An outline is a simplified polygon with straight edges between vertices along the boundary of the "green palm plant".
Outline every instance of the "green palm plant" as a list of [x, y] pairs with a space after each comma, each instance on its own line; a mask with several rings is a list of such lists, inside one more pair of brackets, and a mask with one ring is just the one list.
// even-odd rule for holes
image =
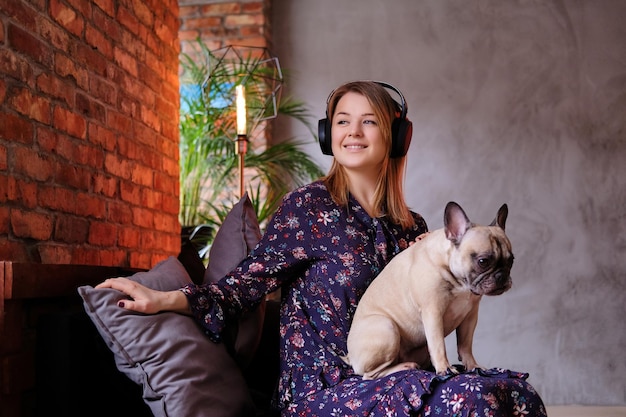
[[[322, 170], [300, 147], [305, 141], [288, 140], [265, 147], [255, 146], [255, 135], [266, 134], [268, 90], [271, 86], [270, 72], [276, 68], [259, 65], [261, 58], [252, 55], [241, 57], [227, 65], [220, 65], [220, 59], [199, 40], [199, 50], [203, 59], [187, 54], [181, 54], [181, 66], [183, 73], [181, 80], [180, 149], [180, 221], [182, 226], [207, 225], [209, 232], [203, 234], [205, 239], [211, 240], [212, 233], [220, 226], [226, 214], [239, 199], [238, 184], [238, 156], [236, 152], [236, 120], [234, 113], [235, 81], [245, 85], [251, 137], [251, 144], [245, 156], [247, 192], [254, 206], [261, 225], [275, 211], [283, 195], [295, 186], [300, 185], [322, 175]], [[304, 103], [290, 98], [279, 100], [270, 94], [268, 99], [277, 101], [276, 115], [292, 117], [305, 125], [315, 140], [315, 132], [310, 122], [311, 115]]]

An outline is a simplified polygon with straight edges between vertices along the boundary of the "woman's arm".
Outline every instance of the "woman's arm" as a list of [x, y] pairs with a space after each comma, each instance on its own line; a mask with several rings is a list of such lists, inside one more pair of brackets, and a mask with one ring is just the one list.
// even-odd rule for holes
[[180, 290], [170, 291], [158, 291], [146, 287], [126, 278], [112, 278], [106, 280], [94, 288], [112, 288], [123, 292], [132, 298], [131, 300], [121, 300], [118, 304], [119, 307], [147, 314], [152, 314], [164, 311], [171, 311], [186, 314], [190, 314], [189, 304], [186, 296]]

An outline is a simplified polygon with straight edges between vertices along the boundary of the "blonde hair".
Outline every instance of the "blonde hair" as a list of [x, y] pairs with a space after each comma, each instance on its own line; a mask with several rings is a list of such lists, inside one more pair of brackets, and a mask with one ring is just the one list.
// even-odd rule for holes
[[[404, 228], [412, 227], [416, 222], [405, 202], [403, 187], [404, 171], [406, 163], [406, 156], [394, 158], [387, 157], [383, 162], [383, 166], [375, 190], [375, 217], [386, 215], [392, 223], [400, 225]], [[362, 95], [367, 98], [374, 111], [388, 154], [390, 154], [392, 145], [392, 123], [399, 113], [398, 103], [391, 96], [383, 86], [371, 81], [354, 81], [343, 85], [334, 90], [328, 100], [327, 116], [331, 125], [335, 109], [340, 99], [348, 92], [352, 92]], [[338, 204], [344, 206], [348, 206], [349, 187], [347, 175], [343, 166], [334, 159], [329, 172], [323, 179], [334, 201]]]

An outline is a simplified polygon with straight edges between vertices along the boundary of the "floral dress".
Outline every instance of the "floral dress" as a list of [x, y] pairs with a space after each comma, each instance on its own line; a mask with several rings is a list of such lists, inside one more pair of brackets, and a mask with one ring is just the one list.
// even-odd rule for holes
[[402, 371], [374, 380], [362, 380], [340, 357], [346, 353], [347, 336], [358, 301], [370, 283], [389, 261], [427, 228], [421, 216], [414, 214], [416, 225], [405, 231], [384, 218], [371, 218], [355, 199], [351, 198], [347, 208], [335, 204], [322, 181], [318, 181], [298, 189], [287, 195], [268, 226], [259, 244], [239, 266], [216, 284], [184, 287], [183, 291], [188, 297], [193, 315], [205, 329], [208, 336], [217, 343], [226, 321], [253, 307], [267, 294], [281, 287], [281, 365], [276, 404], [285, 416], [546, 416], [544, 405], [532, 386], [527, 383], [525, 374], [499, 369], [495, 369], [440, 376], [425, 370]]

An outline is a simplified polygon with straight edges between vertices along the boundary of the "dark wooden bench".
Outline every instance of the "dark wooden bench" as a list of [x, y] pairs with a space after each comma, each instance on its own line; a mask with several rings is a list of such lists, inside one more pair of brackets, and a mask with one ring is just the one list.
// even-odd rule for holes
[[[83, 285], [94, 285], [110, 277], [131, 275], [139, 270], [129, 268], [82, 265], [49, 265], [0, 261], [0, 415], [4, 417], [23, 417], [43, 415], [67, 416], [74, 415], [101, 415], [84, 409], [86, 391], [91, 390], [93, 395], [103, 396], [104, 392], [95, 393], [105, 383], [114, 383], [138, 392], [140, 401], [140, 390], [120, 373], [115, 372], [113, 357], [84, 312], [77, 288]], [[111, 371], [103, 380], [102, 373]], [[97, 375], [90, 382], [89, 375]]]
[[[140, 270], [118, 267], [75, 265], [48, 265], [0, 261], [0, 417], [24, 417], [39, 416], [72, 417], [76, 416], [105, 417], [147, 417], [152, 415], [142, 399], [141, 388], [116, 369], [113, 356], [85, 312], [77, 288], [83, 285], [95, 285], [110, 277], [130, 275]], [[256, 356], [243, 373], [249, 388], [259, 408], [258, 416], [274, 416], [278, 414], [268, 408], [278, 374], [278, 354], [279, 346], [278, 329], [279, 301], [272, 301], [267, 303], [263, 335]]]

